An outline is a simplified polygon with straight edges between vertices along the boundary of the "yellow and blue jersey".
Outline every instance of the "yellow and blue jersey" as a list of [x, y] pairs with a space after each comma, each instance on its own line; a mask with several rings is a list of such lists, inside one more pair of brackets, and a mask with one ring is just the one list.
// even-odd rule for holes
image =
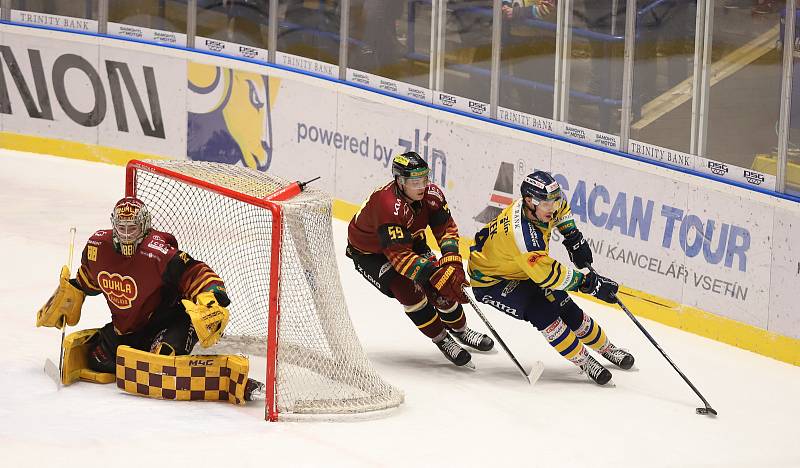
[[521, 197], [503, 210], [498, 216], [475, 235], [475, 244], [471, 249], [468, 265], [471, 287], [485, 287], [493, 285], [503, 280], [531, 280], [542, 289], [576, 290], [583, 282], [584, 276], [581, 272], [560, 263], [549, 255], [549, 243], [553, 228], [557, 228], [563, 234], [577, 228], [568, 202], [562, 199], [551, 220], [546, 223], [527, 219], [523, 212], [523, 200]]

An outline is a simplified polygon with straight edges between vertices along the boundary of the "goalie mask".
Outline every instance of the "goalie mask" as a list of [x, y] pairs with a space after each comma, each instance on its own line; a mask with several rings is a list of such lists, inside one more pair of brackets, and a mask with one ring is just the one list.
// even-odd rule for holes
[[142, 201], [134, 197], [125, 197], [116, 203], [111, 215], [111, 220], [113, 231], [113, 239], [116, 249], [125, 256], [132, 256], [139, 244], [149, 231], [151, 226], [151, 220], [150, 215], [146, 207]]

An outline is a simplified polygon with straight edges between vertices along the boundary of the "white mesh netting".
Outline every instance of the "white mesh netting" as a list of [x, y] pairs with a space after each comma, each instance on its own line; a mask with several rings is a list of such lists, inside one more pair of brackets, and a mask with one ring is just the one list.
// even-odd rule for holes
[[[349, 317], [339, 278], [333, 246], [330, 196], [318, 190], [308, 189], [292, 199], [278, 203], [284, 209], [279, 288], [280, 306], [276, 382], [277, 409], [281, 419], [290, 419], [289, 415], [343, 415], [385, 410], [398, 406], [403, 400], [402, 392], [387, 383], [376, 373], [361, 347]], [[269, 306], [273, 218], [269, 210], [205, 188], [200, 188], [154, 170], [139, 167], [136, 171], [135, 195], [144, 201], [152, 215], [154, 228], [174, 234], [181, 249], [212, 267], [224, 279], [232, 303], [229, 308], [231, 316], [222, 341], [224, 352], [240, 352], [262, 357], [266, 355]], [[170, 160], [146, 162], [232, 191], [262, 199], [290, 182], [248, 168], [216, 163]]]

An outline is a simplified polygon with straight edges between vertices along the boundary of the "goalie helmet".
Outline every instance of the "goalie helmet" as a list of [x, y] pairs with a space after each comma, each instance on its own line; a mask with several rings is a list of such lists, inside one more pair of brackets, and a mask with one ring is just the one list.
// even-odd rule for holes
[[392, 167], [392, 173], [395, 177], [412, 178], [426, 177], [429, 173], [429, 167], [426, 161], [416, 152], [411, 151], [396, 156], [393, 158]]
[[537, 171], [526, 176], [521, 185], [520, 191], [523, 197], [531, 197], [535, 206], [541, 202], [548, 201], [558, 201], [561, 197], [561, 191], [560, 186], [550, 173], [543, 171]]
[[115, 205], [111, 215], [112, 228], [114, 244], [121, 253], [126, 256], [132, 256], [138, 245], [150, 230], [151, 224], [151, 218], [148, 210], [143, 202], [137, 198], [133, 197], [125, 197], [118, 201]]

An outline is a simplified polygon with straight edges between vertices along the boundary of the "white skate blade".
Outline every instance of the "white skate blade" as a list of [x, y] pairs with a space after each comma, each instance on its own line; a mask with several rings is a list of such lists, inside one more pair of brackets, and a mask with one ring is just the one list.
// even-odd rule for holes
[[467, 363], [459, 367], [467, 368], [474, 371], [476, 370], [476, 366], [471, 360], [467, 362]]
[[527, 375], [528, 380], [530, 385], [534, 385], [538, 381], [542, 374], [544, 370], [544, 364], [540, 361], [536, 361], [529, 373]]
[[60, 389], [62, 385], [61, 382], [60, 373], [58, 368], [51, 359], [47, 358], [45, 362], [44, 367], [44, 371], [47, 376], [51, 378], [56, 385], [58, 391]]

